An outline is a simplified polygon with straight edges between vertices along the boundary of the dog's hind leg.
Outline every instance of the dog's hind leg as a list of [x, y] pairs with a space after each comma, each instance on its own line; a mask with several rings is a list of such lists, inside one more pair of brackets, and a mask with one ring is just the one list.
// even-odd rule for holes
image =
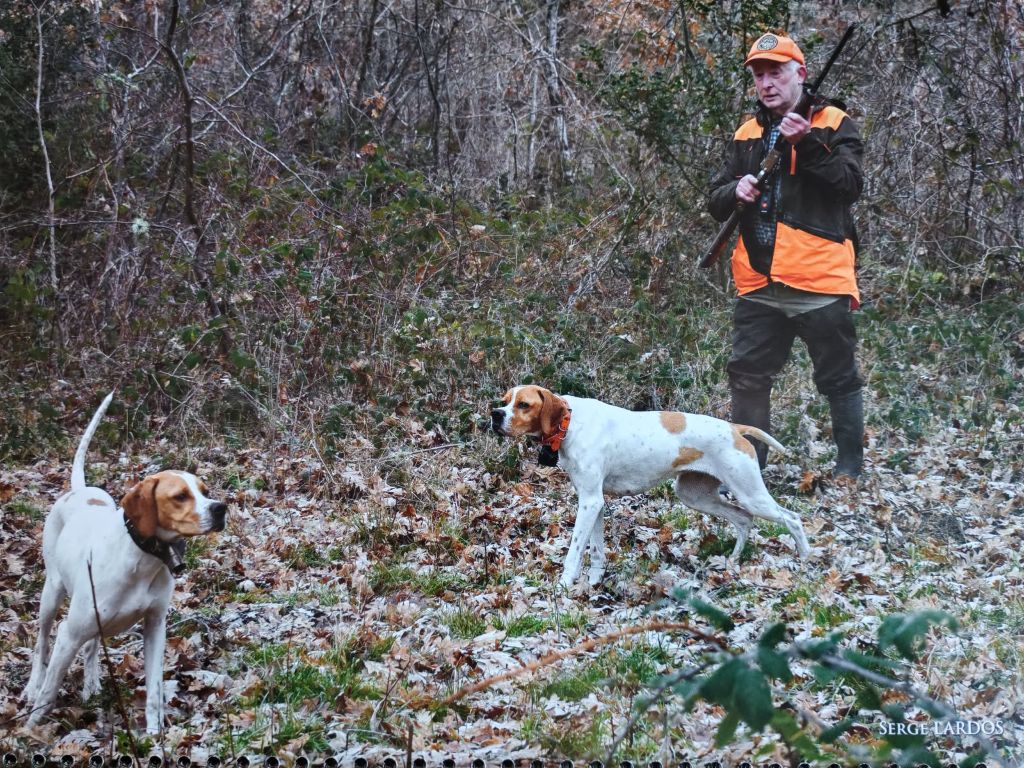
[[51, 574], [46, 578], [40, 599], [40, 611], [38, 625], [38, 635], [32, 659], [32, 667], [29, 680], [20, 699], [31, 706], [38, 700], [40, 689], [45, 678], [50, 660], [50, 638], [55, 617], [60, 606], [66, 596], [66, 590], [58, 578]]
[[94, 630], [75, 622], [72, 616], [74, 609], [73, 605], [64, 620], [58, 628], [51, 657], [35, 699], [33, 710], [28, 721], [28, 726], [35, 726], [52, 709], [67, 671], [82, 645], [87, 640], [94, 634]]
[[809, 544], [800, 519], [797, 514], [783, 507], [776, 502], [766, 488], [756, 464], [750, 462], [749, 466], [744, 465], [739, 477], [726, 478], [728, 487], [735, 497], [738, 505], [754, 516], [784, 525], [794, 540], [801, 559], [806, 559], [810, 550]]
[[735, 506], [724, 500], [719, 493], [720, 480], [708, 474], [696, 472], [681, 472], [676, 479], [674, 489], [677, 496], [684, 505], [732, 523], [736, 531], [736, 542], [731, 557], [734, 561], [738, 559], [746, 543], [752, 523], [752, 517], [746, 510]]

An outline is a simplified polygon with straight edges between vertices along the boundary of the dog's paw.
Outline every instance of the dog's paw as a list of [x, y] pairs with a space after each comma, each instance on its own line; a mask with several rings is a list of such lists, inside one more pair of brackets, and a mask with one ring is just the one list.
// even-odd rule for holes
[[38, 686], [30, 682], [21, 693], [16, 701], [23, 706], [30, 711], [33, 707], [38, 695]]
[[582, 569], [578, 566], [574, 567], [568, 566], [564, 568], [564, 569], [558, 583], [559, 587], [566, 591], [571, 590], [578, 580]]
[[81, 699], [83, 703], [86, 702], [101, 691], [101, 686], [98, 677], [96, 680], [92, 680], [87, 677], [84, 682], [81, 694]]

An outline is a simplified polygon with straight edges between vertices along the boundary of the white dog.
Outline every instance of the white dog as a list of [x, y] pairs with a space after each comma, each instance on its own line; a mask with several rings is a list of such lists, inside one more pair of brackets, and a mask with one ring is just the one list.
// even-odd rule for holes
[[[590, 557], [589, 583], [596, 585], [604, 576], [606, 561], [603, 530], [604, 493], [625, 494], [641, 493], [667, 480], [675, 479], [674, 492], [685, 505], [733, 523], [738, 535], [732, 557], [737, 558], [744, 547], [754, 516], [780, 523], [791, 533], [801, 558], [808, 556], [809, 546], [798, 515], [778, 505], [764, 486], [753, 446], [744, 436], [750, 435], [785, 453], [783, 446], [761, 430], [706, 416], [675, 412], [633, 412], [592, 399], [557, 395], [539, 386], [528, 385], [511, 388], [503, 397], [504, 406], [491, 410], [493, 431], [506, 436], [536, 436], [547, 449], [558, 453], [558, 463], [568, 474], [578, 496], [578, 510], [560, 584], [571, 587], [580, 573], [584, 549], [589, 541]], [[726, 485], [737, 501], [729, 504], [719, 493], [720, 482]]]
[[[224, 529], [227, 504], [206, 497], [207, 487], [189, 472], [164, 471], [144, 479], [123, 496], [121, 510], [104, 490], [86, 486], [84, 467], [89, 443], [114, 393], [109, 394], [101, 404], [79, 444], [72, 467], [71, 491], [58, 498], [45, 522], [42, 549], [47, 574], [40, 601], [39, 632], [29, 681], [21, 698], [32, 709], [28, 724], [34, 726], [52, 709], [65, 674], [78, 651], [85, 645], [83, 700], [99, 691], [98, 640], [123, 632], [143, 618], [147, 733], [159, 733], [163, 724], [163, 662], [167, 613], [176, 574], [183, 566], [184, 538]], [[59, 625], [51, 657], [49, 638], [54, 618], [65, 596], [71, 597], [66, 617]]]

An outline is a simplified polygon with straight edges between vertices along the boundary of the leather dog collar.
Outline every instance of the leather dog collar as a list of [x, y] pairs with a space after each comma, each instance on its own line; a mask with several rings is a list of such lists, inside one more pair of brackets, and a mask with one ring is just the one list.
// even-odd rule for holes
[[567, 408], [565, 414], [562, 419], [557, 430], [550, 436], [541, 440], [541, 445], [550, 448], [553, 452], [557, 452], [566, 435], [571, 419], [571, 409]]
[[133, 542], [144, 552], [160, 559], [172, 574], [177, 575], [185, 570], [184, 556], [186, 543], [183, 539], [178, 539], [170, 543], [162, 541], [155, 536], [147, 537], [142, 536], [129, 518], [125, 517], [125, 526]]

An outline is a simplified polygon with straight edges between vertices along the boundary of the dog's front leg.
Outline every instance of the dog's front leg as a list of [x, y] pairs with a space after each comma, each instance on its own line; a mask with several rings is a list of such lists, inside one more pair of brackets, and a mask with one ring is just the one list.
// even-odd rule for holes
[[590, 565], [588, 573], [588, 581], [591, 586], [597, 586], [602, 580], [606, 571], [606, 559], [604, 539], [604, 515], [602, 507], [599, 511], [591, 532], [589, 545], [590, 557]]
[[99, 641], [91, 640], [83, 646], [82, 654], [83, 658], [83, 677], [82, 702], [88, 701], [94, 695], [100, 692]]
[[146, 694], [146, 730], [149, 735], [159, 734], [162, 730], [164, 709], [163, 676], [163, 662], [166, 638], [166, 606], [161, 607], [146, 614], [143, 633]]
[[591, 539], [592, 532], [600, 517], [602, 508], [604, 504], [603, 494], [599, 486], [595, 489], [585, 490], [579, 490], [579, 500], [576, 520], [565, 560], [563, 572], [560, 582], [562, 586], [569, 588], [574, 584], [581, 571], [584, 550]]

